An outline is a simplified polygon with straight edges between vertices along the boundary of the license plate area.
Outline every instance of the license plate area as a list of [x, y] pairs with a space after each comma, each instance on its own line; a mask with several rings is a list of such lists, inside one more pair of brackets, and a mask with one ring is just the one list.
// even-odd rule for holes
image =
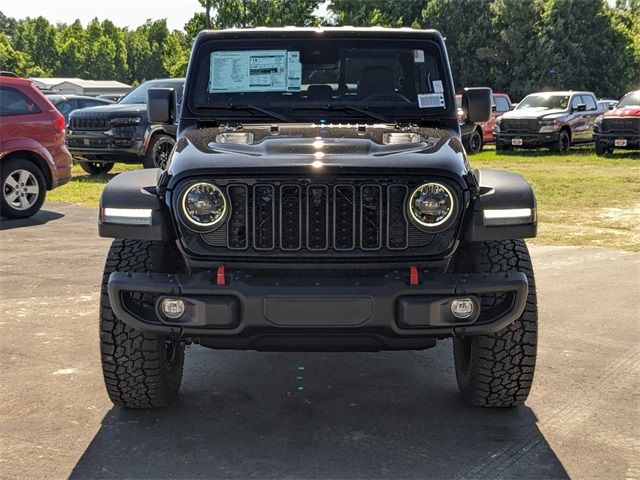
[[617, 147], [626, 147], [627, 145], [627, 140], [625, 139], [615, 139], [614, 144]]
[[523, 144], [523, 139], [521, 138], [513, 138], [511, 141], [511, 145], [516, 146], [522, 146]]
[[263, 305], [265, 319], [276, 325], [282, 326], [315, 327], [355, 326], [366, 322], [373, 314], [373, 301], [371, 297], [363, 296], [297, 296], [293, 297], [285, 296], [266, 296]]

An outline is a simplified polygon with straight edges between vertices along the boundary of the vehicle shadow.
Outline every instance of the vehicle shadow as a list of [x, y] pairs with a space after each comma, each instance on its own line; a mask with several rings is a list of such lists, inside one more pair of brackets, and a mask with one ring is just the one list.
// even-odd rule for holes
[[481, 478], [568, 478], [566, 471], [536, 426], [536, 417], [528, 407], [496, 410], [467, 407], [460, 399], [455, 383], [449, 341], [429, 352], [345, 353], [271, 353], [214, 351], [198, 348], [189, 349], [180, 401], [174, 407], [152, 411], [129, 411], [114, 407], [104, 418], [101, 427], [71, 473], [71, 478]]
[[45, 210], [41, 210], [31, 217], [23, 219], [7, 219], [4, 217], [0, 217], [0, 231], [26, 227], [43, 225], [51, 221], [55, 221], [66, 216], [62, 213]]

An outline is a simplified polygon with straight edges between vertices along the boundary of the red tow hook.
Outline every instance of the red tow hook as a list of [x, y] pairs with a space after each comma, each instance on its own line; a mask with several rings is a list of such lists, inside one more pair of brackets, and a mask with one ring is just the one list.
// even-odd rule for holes
[[415, 265], [411, 265], [410, 268], [409, 283], [411, 286], [415, 286], [419, 285], [420, 280], [417, 268]]
[[222, 286], [226, 285], [225, 273], [225, 269], [224, 265], [220, 265], [217, 270], [216, 281], [216, 285], [218, 286]]

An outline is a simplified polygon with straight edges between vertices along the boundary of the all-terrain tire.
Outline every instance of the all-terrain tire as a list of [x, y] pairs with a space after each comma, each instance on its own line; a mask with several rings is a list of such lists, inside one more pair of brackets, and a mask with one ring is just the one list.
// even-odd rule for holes
[[110, 304], [107, 287], [109, 276], [113, 271], [130, 272], [174, 272], [177, 267], [172, 260], [176, 258], [175, 247], [168, 243], [130, 240], [114, 240], [108, 254], [103, 277], [100, 304], [100, 345], [103, 374], [107, 392], [114, 405], [130, 408], [153, 408], [166, 406], [176, 399], [181, 382], [184, 360], [184, 344], [174, 339], [154, 334], [141, 332], [127, 325], [115, 316]]
[[105, 174], [112, 170], [115, 164], [116, 163], [110, 162], [79, 162], [80, 166], [83, 170], [91, 175], [96, 175]]
[[[456, 261], [456, 270], [460, 272], [491, 273], [516, 271], [525, 273], [529, 283], [528, 295], [525, 308], [520, 318], [508, 326], [492, 335], [461, 337], [454, 338], [454, 358], [457, 381], [463, 397], [470, 405], [488, 407], [511, 407], [523, 404], [528, 396], [532, 383], [535, 369], [537, 346], [537, 312], [535, 280], [528, 250], [523, 240], [509, 240], [466, 244], [460, 251]], [[481, 298], [482, 308], [487, 308], [501, 300], [501, 295], [486, 295]]]

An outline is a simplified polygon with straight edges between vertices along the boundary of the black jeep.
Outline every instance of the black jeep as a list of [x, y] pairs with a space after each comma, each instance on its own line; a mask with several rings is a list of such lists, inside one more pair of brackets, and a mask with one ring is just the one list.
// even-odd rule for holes
[[91, 174], [107, 173], [113, 168], [114, 162], [141, 163], [147, 168], [165, 167], [175, 142], [175, 130], [149, 121], [147, 114], [147, 90], [154, 88], [173, 88], [177, 99], [181, 98], [185, 79], [157, 79], [142, 84], [130, 92], [116, 104], [85, 108], [70, 113], [66, 139], [67, 145], [75, 160], [87, 172]]
[[[108, 394], [115, 404], [133, 408], [165, 406], [176, 397], [181, 380], [186, 344], [193, 343], [216, 349], [250, 349], [270, 351], [374, 351], [390, 349], [425, 349], [452, 337], [458, 383], [466, 401], [479, 406], [513, 406], [525, 402], [533, 379], [537, 337], [536, 295], [531, 261], [523, 238], [536, 236], [536, 202], [531, 186], [518, 175], [494, 170], [471, 170], [461, 143], [453, 86], [444, 40], [438, 32], [407, 29], [285, 29], [203, 31], [194, 43], [179, 119], [172, 89], [149, 90], [149, 116], [152, 122], [179, 123], [177, 142], [167, 169], [140, 170], [121, 174], [108, 183], [101, 198], [99, 234], [114, 238], [104, 272], [100, 311], [100, 336], [103, 370]], [[487, 122], [491, 113], [491, 90], [483, 88], [464, 90], [463, 106], [471, 122]]]

